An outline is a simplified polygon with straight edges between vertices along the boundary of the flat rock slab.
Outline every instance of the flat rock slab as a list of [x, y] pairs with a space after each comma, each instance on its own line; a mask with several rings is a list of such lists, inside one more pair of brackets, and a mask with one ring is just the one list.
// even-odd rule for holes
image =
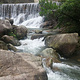
[[46, 73], [42, 67], [41, 64], [41, 58], [39, 57], [33, 56], [32, 54], [22, 53], [16, 53], [4, 50], [0, 50], [0, 80], [48, 80], [47, 77]]

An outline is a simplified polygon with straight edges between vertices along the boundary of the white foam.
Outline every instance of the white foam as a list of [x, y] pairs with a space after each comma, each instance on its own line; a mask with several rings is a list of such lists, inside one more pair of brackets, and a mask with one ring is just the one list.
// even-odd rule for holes
[[42, 42], [43, 38], [39, 38], [41, 39], [36, 39], [32, 40], [30, 39], [20, 40], [20, 41], [22, 45], [17, 47], [18, 49], [22, 49], [24, 52], [28, 52], [34, 54], [38, 53], [41, 49], [43, 47], [45, 47], [45, 45], [43, 41]]
[[71, 66], [63, 63], [53, 63], [53, 67], [57, 67], [61, 69], [61, 68], [66, 69], [79, 69], [79, 67], [74, 65], [75, 66]]
[[23, 25], [27, 27], [28, 28], [39, 28], [43, 21], [43, 17], [39, 16], [38, 17], [32, 18], [24, 21], [24, 22], [18, 25]]
[[[48, 80], [73, 80], [73, 79], [70, 78], [69, 76], [64, 73], [57, 72], [53, 72], [51, 69], [46, 67], [45, 59], [43, 59], [42, 62], [43, 62], [43, 66], [45, 69], [47, 73], [48, 79]], [[58, 64], [57, 62], [56, 64]], [[77, 79], [74, 79], [75, 80]]]

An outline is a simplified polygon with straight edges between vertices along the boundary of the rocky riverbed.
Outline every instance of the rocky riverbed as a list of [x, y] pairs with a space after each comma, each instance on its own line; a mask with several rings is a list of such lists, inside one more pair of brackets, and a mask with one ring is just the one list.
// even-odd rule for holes
[[[0, 80], [39, 80], [47, 80], [47, 76], [48, 76], [48, 80], [79, 80], [80, 78], [80, 56], [80, 39], [78, 35], [78, 33], [62, 33], [62, 30], [60, 29], [53, 29], [53, 28], [56, 24], [54, 20], [53, 25], [50, 21], [46, 22], [43, 23], [43, 17], [39, 16], [38, 12], [39, 10], [38, 4], [30, 3], [26, 4], [22, 4], [22, 3], [20, 4], [3, 4], [2, 8], [3, 14], [1, 17], [3, 17], [4, 20], [0, 20], [0, 59]], [[6, 16], [11, 17], [9, 16], [13, 17], [14, 21], [11, 19], [4, 19]], [[10, 10], [13, 10], [12, 11], [13, 14], [11, 15]], [[6, 8], [8, 13], [7, 15], [6, 11]], [[15, 24], [17, 25], [13, 25], [13, 21]], [[17, 9], [20, 7], [20, 9], [18, 10]], [[23, 14], [21, 13], [23, 10]], [[8, 9], [7, 8], [6, 6], [8, 6]], [[29, 12], [28, 13], [28, 14], [25, 13]], [[22, 8], [25, 7], [24, 9]], [[13, 15], [16, 14], [15, 16]], [[35, 55], [37, 56], [32, 56]], [[5, 7], [5, 11], [4, 9]], [[9, 7], [10, 9], [9, 11]], [[26, 8], [26, 12], [25, 10]], [[75, 66], [74, 64], [75, 62]], [[42, 66], [43, 63], [43, 67]], [[44, 67], [44, 69], [42, 68]], [[27, 10], [28, 9], [30, 10]], [[18, 12], [18, 15], [17, 13]], [[23, 25], [25, 26], [22, 26]]]

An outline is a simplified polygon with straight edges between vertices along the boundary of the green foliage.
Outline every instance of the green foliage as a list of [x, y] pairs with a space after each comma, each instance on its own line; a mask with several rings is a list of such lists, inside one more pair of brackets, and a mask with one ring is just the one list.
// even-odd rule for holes
[[48, 1], [49, 0], [39, 0], [40, 8], [41, 12], [40, 10], [40, 15], [42, 16], [46, 16], [44, 17], [48, 20], [54, 18], [52, 17], [53, 15], [53, 9], [57, 9], [59, 7], [55, 4], [57, 3], [53, 3], [52, 0]]
[[17, 35], [15, 35], [12, 31], [7, 34], [10, 36], [12, 36], [16, 38], [17, 40]]
[[[52, 3], [52, 1], [50, 0], [50, 2], [47, 0], [40, 0], [39, 3], [41, 7], [40, 10], [41, 8], [40, 15], [43, 16], [43, 15], [49, 20], [54, 19], [56, 17], [58, 23], [57, 27], [62, 28], [60, 27], [64, 27], [65, 28], [67, 32], [76, 32], [80, 34], [80, 0], [61, 0], [61, 3], [63, 3], [59, 6], [56, 5], [56, 3]], [[52, 11], [54, 10], [56, 10], [54, 14]]]
[[67, 32], [78, 32], [80, 35], [80, 0], [66, 0], [60, 7], [57, 11], [56, 17], [57, 15], [58, 19], [58, 25], [56, 26], [61, 27], [67, 27], [65, 28], [69, 31]]

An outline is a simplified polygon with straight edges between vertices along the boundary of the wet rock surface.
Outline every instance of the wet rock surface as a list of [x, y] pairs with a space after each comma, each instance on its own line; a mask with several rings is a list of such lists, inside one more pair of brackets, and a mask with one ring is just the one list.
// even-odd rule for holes
[[17, 39], [24, 39], [24, 37], [27, 37], [27, 28], [24, 26], [17, 26], [13, 25], [13, 29], [12, 32], [16, 35]]
[[7, 44], [4, 42], [0, 40], [0, 49], [8, 50]]
[[9, 43], [10, 44], [7, 44], [8, 49], [14, 51], [15, 52], [19, 51], [18, 50], [16, 47]]
[[52, 47], [57, 50], [60, 54], [66, 57], [70, 57], [70, 55], [72, 55], [76, 48], [76, 46], [78, 42], [78, 34], [76, 33], [68, 33], [66, 34], [60, 34], [48, 36], [45, 40], [45, 42], [46, 46], [51, 47]]
[[57, 51], [51, 48], [48, 48], [44, 49], [41, 53], [42, 57], [47, 59], [45, 59], [46, 65], [46, 66], [52, 68], [52, 66], [53, 62], [58, 63], [60, 63], [61, 62], [59, 56], [60, 55], [56, 52]]
[[34, 39], [39, 39], [45, 36], [45, 34], [33, 34], [31, 37], [32, 41]]
[[34, 56], [30, 54], [24, 53], [16, 53], [8, 51], [2, 50], [0, 50], [0, 80], [48, 80], [47, 77], [46, 73], [42, 67], [41, 64], [41, 58], [39, 57]]

